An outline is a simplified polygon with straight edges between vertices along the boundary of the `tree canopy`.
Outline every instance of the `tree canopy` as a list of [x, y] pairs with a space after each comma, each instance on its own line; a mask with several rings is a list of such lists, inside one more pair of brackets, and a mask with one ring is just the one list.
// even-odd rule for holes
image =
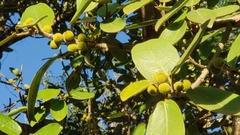
[[[2, 80], [0, 85], [10, 85], [19, 96], [19, 100], [6, 106], [0, 115], [0, 134], [23, 135], [54, 134], [121, 135], [194, 135], [215, 134], [236, 135], [240, 134], [239, 113], [240, 91], [240, 61], [239, 57], [240, 51], [239, 45], [240, 41], [239, 32], [240, 21], [239, 8], [240, 1], [232, 0], [105, 0], [68, 0], [54, 1], [42, 0], [38, 1], [32, 0], [9, 0], [0, 2], [0, 50], [1, 58], [6, 53], [11, 53], [13, 44], [27, 37], [50, 39], [46, 44], [51, 49], [59, 50], [59, 53], [50, 58], [45, 59], [45, 63], [37, 71], [29, 85], [22, 83], [22, 69], [10, 67], [10, 70], [15, 77], [11, 79], [1, 73]], [[63, 65], [58, 70], [63, 70], [61, 84], [44, 77], [45, 74], [54, 62], [59, 62]], [[121, 38], [117, 38], [120, 32], [129, 38], [128, 42], [122, 42]], [[27, 118], [27, 123], [17, 119], [21, 114]], [[14, 22], [10, 17], [19, 15], [19, 22]], [[22, 104], [15, 108], [16, 103]], [[41, 84], [45, 89], [40, 89]]]

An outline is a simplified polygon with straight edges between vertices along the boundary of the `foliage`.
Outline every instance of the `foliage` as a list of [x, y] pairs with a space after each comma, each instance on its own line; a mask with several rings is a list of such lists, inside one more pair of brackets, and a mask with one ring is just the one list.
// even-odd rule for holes
[[[209, 0], [205, 1], [195, 0], [131, 0], [99, 0], [95, 1], [89, 0], [64, 0], [62, 1], [47, 1], [42, 2], [30, 1], [16, 11], [12, 9], [6, 12], [1, 11], [4, 16], [0, 23], [5, 25], [1, 29], [10, 30], [0, 42], [0, 52], [6, 51], [11, 52], [10, 44], [32, 35], [50, 39], [50, 49], [58, 49], [59, 53], [48, 59], [33, 77], [30, 85], [22, 85], [22, 71], [14, 67], [9, 68], [15, 77], [11, 79], [4, 77], [6, 81], [0, 82], [12, 86], [18, 93], [22, 106], [15, 108], [13, 103], [5, 109], [6, 114], [0, 113], [0, 130], [2, 134], [73, 134], [132, 135], [159, 135], [209, 134], [209, 130], [220, 128], [219, 134], [231, 134], [239, 124], [234, 124], [234, 118], [239, 116], [240, 109], [237, 105], [240, 99], [239, 69], [239, 29], [239, 2], [219, 0]], [[59, 58], [63, 66], [57, 70], [63, 70], [61, 85], [55, 83], [44, 76], [50, 66]], [[16, 14], [20, 15], [20, 21], [12, 26], [6, 26], [7, 22], [12, 20], [8, 14]], [[120, 31], [130, 38], [127, 43], [122, 43], [121, 38], [117, 38]], [[29, 125], [15, 119], [21, 114], [26, 115]], [[43, 90], [39, 90], [41, 82], [48, 83]], [[5, 6], [10, 3], [3, 1], [0, 6]], [[63, 61], [68, 61], [69, 65], [65, 65]]]

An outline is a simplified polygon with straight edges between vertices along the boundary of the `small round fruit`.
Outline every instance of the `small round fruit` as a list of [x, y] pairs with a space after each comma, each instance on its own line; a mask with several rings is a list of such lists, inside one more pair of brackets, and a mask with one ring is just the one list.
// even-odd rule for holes
[[54, 42], [56, 41], [52, 40], [50, 42], [50, 47], [53, 49], [58, 49], [60, 45], [61, 44]]
[[154, 85], [150, 85], [149, 87], [148, 85], [147, 92], [152, 96], [154, 96], [158, 94], [158, 90], [157, 89]]
[[70, 46], [69, 44], [67, 48], [69, 52], [73, 52], [77, 50], [78, 49], [76, 44], [70, 44]]
[[213, 59], [213, 66], [216, 68], [222, 68], [223, 67], [225, 63], [224, 59], [220, 57], [215, 57], [217, 58]]
[[59, 43], [63, 41], [63, 35], [60, 33], [55, 33], [53, 36], [53, 40], [57, 43]]
[[84, 42], [78, 42], [77, 46], [79, 50], [83, 51], [86, 50], [86, 43]]
[[26, 25], [31, 23], [35, 20], [32, 18], [27, 18], [24, 23]]
[[74, 38], [74, 33], [72, 31], [68, 30], [64, 32], [63, 35], [64, 39], [67, 41], [72, 41]]
[[47, 25], [44, 25], [43, 30], [44, 32], [48, 33], [52, 33], [52, 31], [53, 31], [51, 26]]
[[186, 91], [190, 89], [191, 87], [191, 82], [189, 80], [185, 79], [182, 81], [183, 85], [183, 91]]
[[184, 87], [182, 82], [178, 81], [176, 82], [175, 82], [173, 86], [175, 90], [180, 91], [182, 91]]
[[159, 92], [163, 94], [168, 94], [170, 91], [170, 85], [167, 83], [161, 83], [159, 86]]
[[82, 42], [86, 41], [86, 37], [85, 34], [81, 33], [78, 35], [78, 39], [79, 43], [81, 40]]
[[166, 74], [164, 73], [162, 73], [156, 72], [153, 77], [153, 80], [157, 83], [159, 84], [167, 81], [168, 78]]

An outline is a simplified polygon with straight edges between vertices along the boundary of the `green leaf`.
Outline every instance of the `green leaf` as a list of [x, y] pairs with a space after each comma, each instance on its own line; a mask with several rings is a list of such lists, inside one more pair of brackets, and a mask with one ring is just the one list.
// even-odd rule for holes
[[35, 21], [39, 20], [42, 17], [47, 15], [48, 16], [39, 22], [38, 23], [39, 28], [43, 29], [44, 26], [47, 25], [51, 26], [53, 21], [55, 17], [53, 10], [46, 4], [44, 3], [38, 3], [38, 4], [30, 6], [26, 9], [22, 15], [21, 19], [20, 20], [20, 24], [24, 24], [24, 23], [27, 18], [31, 18]]
[[50, 110], [50, 112], [53, 117], [56, 121], [60, 121], [64, 119], [66, 117], [68, 109], [66, 102], [64, 100], [54, 99], [53, 99], [51, 103]]
[[42, 102], [45, 102], [55, 97], [60, 93], [60, 89], [46, 89], [38, 91], [37, 98], [36, 97], [37, 100], [42, 99]]
[[57, 58], [58, 57], [54, 57], [50, 59], [38, 70], [38, 71], [34, 77], [31, 83], [28, 93], [28, 110], [27, 108], [28, 112], [26, 113], [28, 113], [28, 117], [30, 120], [34, 120], [34, 108], [37, 95], [39, 86], [43, 75], [46, 71]]
[[[92, 1], [91, 2], [84, 11], [84, 12], [88, 12], [92, 10], [97, 7], [99, 3]], [[77, 0], [77, 8], [78, 10], [79, 3], [81, 0]]]
[[201, 107], [210, 111], [216, 112], [228, 115], [240, 115], [240, 106], [237, 106], [237, 105], [240, 101], [240, 96], [231, 92], [225, 91], [217, 88], [203, 87], [198, 87], [193, 90], [191, 90], [187, 91], [187, 96], [197, 105]]
[[162, 24], [166, 21], [172, 16], [176, 13], [181, 9], [183, 9], [181, 8], [185, 6], [184, 5], [189, 1], [185, 0], [178, 0], [173, 6], [171, 10], [169, 11], [171, 12], [169, 12], [165, 15], [159, 19], [155, 26], [155, 31], [159, 31], [158, 30]]
[[123, 8], [124, 15], [125, 14], [127, 15], [135, 11], [143, 6], [148, 4], [149, 3], [153, 1], [154, 0], [141, 0], [137, 1], [128, 5]]
[[[121, 50], [121, 47], [122, 43], [115, 38], [111, 37], [107, 37], [109, 38], [104, 38], [104, 43], [105, 41], [108, 47], [110, 52], [115, 59], [121, 62], [127, 61], [125, 60], [128, 58], [127, 53], [125, 50]], [[113, 49], [111, 49], [111, 47], [115, 47], [117, 46], [120, 48], [115, 50]]]
[[131, 30], [132, 29], [142, 28], [147, 26], [155, 24], [157, 21], [157, 19], [152, 19], [154, 20], [149, 20], [142, 22], [132, 24], [125, 27], [125, 29]]
[[109, 119], [119, 118], [120, 117], [125, 116], [125, 112], [119, 112], [117, 113], [110, 114], [109, 116], [106, 117]]
[[228, 63], [230, 67], [235, 67], [236, 64], [239, 56], [240, 54], [240, 46], [239, 48], [240, 40], [240, 35], [238, 35], [238, 36], [235, 40], [233, 44], [232, 44], [228, 54], [227, 57], [227, 63]]
[[104, 21], [100, 23], [100, 27], [104, 32], [113, 33], [119, 32], [121, 30], [126, 26], [126, 21], [125, 23], [124, 19], [120, 18], [112, 18], [106, 21]]
[[108, 2], [107, 7], [106, 9], [106, 5], [105, 5], [100, 8], [99, 8], [97, 12], [98, 16], [102, 17], [106, 17], [106, 13], [109, 14], [110, 14], [114, 13], [117, 9], [118, 6], [119, 8], [119, 4], [117, 3], [109, 3]]
[[141, 123], [137, 125], [132, 132], [131, 135], [144, 135], [145, 133], [146, 128], [146, 124], [145, 123]]
[[11, 117], [19, 113], [23, 112], [27, 110], [27, 106], [22, 106], [20, 107], [10, 111], [7, 115], [10, 117]]
[[7, 134], [12, 135], [17, 135], [21, 134], [22, 130], [20, 126], [13, 120], [8, 116], [4, 115], [5, 114], [0, 113], [0, 131], [1, 131]]
[[130, 84], [125, 88], [121, 91], [120, 96], [121, 100], [124, 101], [125, 101], [130, 98], [137, 95], [138, 94], [142, 92], [151, 84], [152, 84], [152, 82], [148, 80], [141, 80], [143, 81], [134, 82]]
[[208, 25], [209, 29], [210, 28], [212, 27], [216, 17], [217, 17], [217, 15], [215, 11], [209, 9], [203, 8], [202, 8], [195, 10], [191, 11], [187, 14], [187, 18], [192, 21], [198, 23], [202, 24], [208, 20], [210, 19], [211, 20]]
[[239, 9], [239, 5], [230, 5], [226, 6], [212, 10], [217, 14], [217, 17], [219, 17], [227, 15], [232, 13], [238, 10]]
[[207, 3], [208, 7], [212, 8], [216, 6], [219, 1], [220, 0], [207, 0]]
[[147, 126], [147, 130], [146, 134], [149, 135], [185, 135], [185, 131], [184, 124], [181, 111], [180, 110], [177, 104], [172, 100], [164, 100], [166, 101], [161, 101], [157, 103], [156, 107], [153, 112], [150, 116], [148, 125]]
[[79, 17], [89, 5], [92, 1], [93, 0], [77, 0], [76, 2], [77, 6], [77, 10], [74, 15], [70, 22], [68, 22], [72, 25], [77, 21]]
[[46, 118], [49, 113], [45, 113], [45, 110], [41, 109], [43, 108], [38, 107], [36, 109], [35, 107], [34, 113], [35, 111], [34, 119], [35, 117], [35, 121], [30, 121], [30, 126], [32, 127], [37, 123]]
[[186, 6], [190, 7], [188, 6], [193, 6], [200, 2], [200, 0], [188, 0], [188, 2], [184, 5]]
[[70, 91], [78, 87], [80, 83], [81, 79], [80, 77], [81, 73], [81, 69], [79, 65], [78, 67], [74, 68], [74, 69], [71, 73], [66, 80], [65, 84], [67, 92], [70, 93]]
[[51, 123], [45, 126], [40, 129], [35, 133], [32, 135], [48, 135], [46, 134], [53, 135], [58, 135], [61, 131], [63, 129], [62, 126], [58, 125], [60, 124], [55, 123]]
[[198, 32], [195, 36], [191, 43], [188, 47], [186, 51], [183, 54], [177, 63], [172, 72], [172, 74], [176, 73], [177, 70], [184, 64], [186, 60], [190, 55], [201, 40], [202, 37], [205, 31], [210, 20], [207, 21], [203, 24], [201, 26]]
[[153, 77], [154, 73], [159, 72], [163, 72], [167, 75], [169, 75], [179, 59], [179, 56], [177, 51], [176, 48], [174, 48], [172, 44], [168, 43], [170, 42], [165, 40], [159, 39], [152, 39], [145, 42], [141, 43], [140, 43], [134, 46], [131, 52], [132, 54], [132, 58], [136, 66], [139, 71], [145, 78], [149, 80], [153, 80]]
[[[175, 44], [183, 37], [187, 28], [187, 24], [186, 21], [178, 21], [180, 22], [175, 22], [168, 26], [161, 34], [159, 38], [162, 39], [167, 40], [170, 42], [170, 43], [174, 45]], [[171, 38], [171, 40], [168, 40], [169, 38], [170, 36]]]
[[76, 99], [79, 100], [83, 100], [92, 98], [96, 95], [94, 93], [88, 92], [81, 92], [80, 93], [79, 88], [76, 89], [71, 91], [70, 94], [70, 98]]

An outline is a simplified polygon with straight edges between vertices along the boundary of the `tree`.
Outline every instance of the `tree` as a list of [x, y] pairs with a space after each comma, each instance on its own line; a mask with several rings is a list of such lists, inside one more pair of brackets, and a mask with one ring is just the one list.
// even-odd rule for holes
[[[12, 51], [11, 44], [30, 36], [50, 39], [49, 46], [53, 49], [58, 49], [60, 53], [51, 58], [47, 59], [45, 63], [34, 76], [30, 86], [21, 84], [22, 73], [18, 68], [9, 68], [16, 78], [0, 82], [12, 86], [17, 90], [22, 107], [15, 108], [13, 103], [6, 107], [5, 114], [0, 112], [0, 128], [1, 134], [93, 134], [135, 135], [139, 134], [156, 135], [177, 135], [209, 134], [209, 131], [217, 128], [222, 129], [214, 134], [231, 134], [238, 135], [240, 131], [239, 118], [240, 109], [237, 105], [240, 101], [239, 82], [239, 55], [240, 49], [238, 45], [240, 41], [239, 32], [240, 21], [238, 11], [240, 2], [219, 0], [177, 0], [131, 0], [99, 0], [93, 1], [89, 0], [37, 1], [10, 1], [3, 1], [0, 5], [1, 17], [1, 34], [0, 53]], [[48, 78], [44, 78], [44, 74], [55, 60], [60, 60], [63, 66], [60, 70], [64, 70], [62, 84], [54, 83]], [[123, 32], [130, 37], [129, 43], [123, 43], [117, 38], [118, 32]], [[27, 115], [29, 125], [15, 119], [21, 114]], [[9, 16], [14, 14], [19, 14], [20, 18], [18, 23], [14, 23]], [[46, 89], [39, 90], [42, 81]], [[68, 61], [71, 63], [66, 65], [64, 61]], [[68, 46], [65, 50], [63, 46]]]

